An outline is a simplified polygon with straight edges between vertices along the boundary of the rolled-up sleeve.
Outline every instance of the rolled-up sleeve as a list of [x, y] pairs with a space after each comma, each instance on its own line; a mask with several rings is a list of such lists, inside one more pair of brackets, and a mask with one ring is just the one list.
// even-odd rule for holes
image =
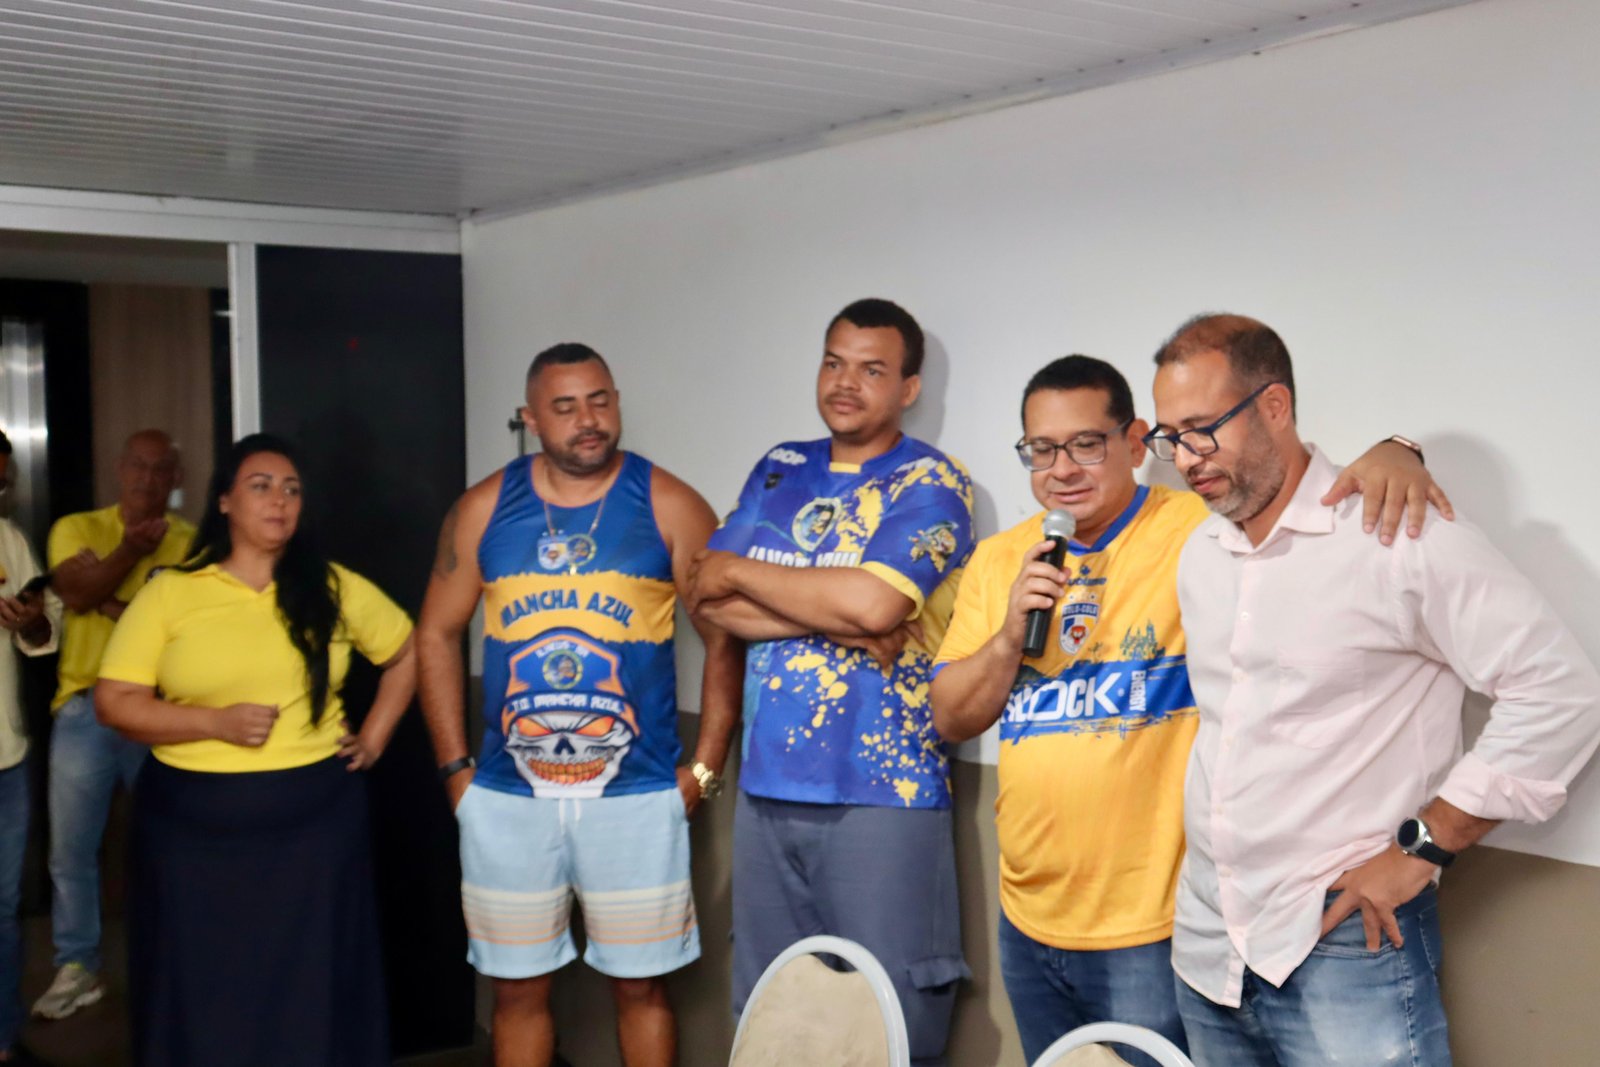
[[1540, 822], [1550, 818], [1565, 803], [1568, 785], [1600, 745], [1600, 673], [1539, 590], [1471, 524], [1431, 521], [1423, 540], [1396, 549], [1395, 572], [1400, 594], [1401, 628], [1409, 628], [1419, 650], [1447, 664], [1472, 689], [1490, 696], [1494, 702], [1486, 725], [1473, 747], [1450, 771], [1437, 795], [1469, 814], [1488, 819]]

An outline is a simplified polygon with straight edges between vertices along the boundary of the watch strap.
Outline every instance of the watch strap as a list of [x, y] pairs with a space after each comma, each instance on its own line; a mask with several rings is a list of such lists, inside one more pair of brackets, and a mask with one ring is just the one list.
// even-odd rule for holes
[[1415, 452], [1420, 462], [1426, 465], [1425, 455], [1420, 444], [1413, 440], [1398, 434], [1394, 434], [1385, 439], [1385, 441], [1395, 443], [1407, 448]]
[[438, 774], [440, 781], [445, 781], [461, 771], [476, 767], [475, 759], [471, 756], [465, 756], [449, 762], [439, 767]]
[[1411, 854], [1442, 868], [1449, 867], [1456, 857], [1455, 853], [1446, 850], [1430, 841], [1422, 841], [1413, 849]]

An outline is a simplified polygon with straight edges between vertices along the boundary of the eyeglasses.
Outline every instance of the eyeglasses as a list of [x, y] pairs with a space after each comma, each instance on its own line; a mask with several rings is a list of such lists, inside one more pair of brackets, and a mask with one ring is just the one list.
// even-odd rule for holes
[[1024, 467], [1035, 472], [1047, 470], [1054, 466], [1059, 452], [1065, 451], [1073, 462], [1081, 466], [1098, 465], [1105, 460], [1107, 453], [1107, 442], [1110, 436], [1123, 434], [1131, 423], [1131, 418], [1110, 432], [1084, 432], [1061, 444], [1042, 438], [1025, 438], [1017, 443], [1014, 447]]
[[1215, 435], [1218, 430], [1244, 410], [1267, 389], [1280, 382], [1270, 381], [1258, 387], [1232, 408], [1210, 424], [1174, 433], [1164, 433], [1159, 430], [1153, 430], [1142, 438], [1143, 442], [1159, 460], [1170, 461], [1175, 458], [1178, 444], [1195, 456], [1205, 456], [1216, 452], [1219, 448]]

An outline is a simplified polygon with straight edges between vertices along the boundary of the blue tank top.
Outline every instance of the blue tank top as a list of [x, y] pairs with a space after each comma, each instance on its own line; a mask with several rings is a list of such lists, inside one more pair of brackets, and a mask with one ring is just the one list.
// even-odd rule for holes
[[505, 467], [499, 497], [477, 552], [484, 583], [484, 737], [474, 784], [527, 796], [584, 798], [647, 792], [675, 786], [679, 754], [673, 638], [676, 596], [669, 552], [657, 527], [651, 499], [652, 464], [626, 451], [616, 479], [602, 500], [574, 509], [549, 505], [533, 490], [531, 456], [520, 457]]

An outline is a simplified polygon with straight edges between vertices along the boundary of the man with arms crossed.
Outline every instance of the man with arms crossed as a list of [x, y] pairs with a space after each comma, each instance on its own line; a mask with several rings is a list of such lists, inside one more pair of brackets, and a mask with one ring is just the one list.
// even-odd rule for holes
[[53, 587], [66, 606], [51, 738], [48, 796], [55, 978], [31, 1008], [35, 1016], [59, 1020], [102, 998], [99, 850], [117, 781], [130, 789], [148, 751], [96, 721], [92, 693], [106, 644], [123, 609], [156, 569], [183, 562], [195, 534], [194, 526], [167, 510], [169, 497], [182, 478], [179, 450], [167, 434], [150, 428], [129, 436], [117, 464], [119, 502], [101, 509], [64, 516], [52, 526], [46, 547]]
[[[1193, 1055], [1200, 1067], [1320, 1067], [1328, 1063], [1448, 1065], [1451, 1060], [1436, 974], [1440, 948], [1435, 881], [1441, 869], [1503, 818], [1542, 822], [1562, 806], [1568, 784], [1600, 742], [1600, 676], [1539, 592], [1470, 524], [1426, 520], [1420, 535], [1384, 551], [1363, 536], [1351, 504], [1327, 508], [1318, 500], [1339, 474], [1329, 459], [1298, 437], [1292, 364], [1279, 335], [1252, 318], [1213, 314], [1186, 322], [1156, 354], [1156, 430], [1147, 440], [1158, 456], [1169, 456], [1215, 513], [1184, 545], [1178, 588], [1200, 721], [1184, 791], [1188, 850], [1179, 883], [1173, 947], [1179, 1003]], [[1461, 701], [1468, 685], [1495, 698], [1489, 721], [1471, 752], [1462, 755]]]
[[[1184, 1036], [1171, 981], [1171, 930], [1178, 866], [1183, 853], [1182, 780], [1196, 726], [1176, 594], [1177, 549], [1209, 513], [1198, 495], [1135, 482], [1148, 424], [1135, 416], [1131, 390], [1120, 372], [1103, 361], [1076, 354], [1049, 363], [1029, 380], [1022, 403], [1023, 438], [1016, 446], [1041, 507], [1069, 511], [1078, 524], [1062, 570], [1048, 564], [1040, 513], [980, 543], [964, 573], [951, 626], [937, 656], [932, 694], [936, 727], [949, 742], [975, 737], [1000, 720], [998, 831], [1001, 860], [1000, 964], [1026, 1055], [1031, 1063], [1059, 1036], [1089, 1022], [1114, 1021], [1150, 1027], [1183, 1048]], [[1397, 504], [1411, 494], [1420, 509], [1431, 482], [1410, 448], [1380, 443], [1334, 488], [1339, 498], [1358, 488]], [[1023, 657], [1024, 621], [1031, 610], [1054, 611], [1043, 656]], [[1400, 521], [1397, 507], [1384, 521], [1389, 533]], [[1140, 1053], [1123, 1051], [1136, 1064], [1154, 1063]]]
[[889, 300], [867, 299], [849, 305], [830, 322], [817, 381], [817, 404], [831, 437], [779, 445], [755, 465], [736, 506], [695, 569], [690, 604], [697, 614], [751, 642], [746, 667], [746, 734], [735, 823], [733, 902], [735, 1012], [740, 1011], [763, 970], [787, 945], [812, 934], [834, 934], [862, 943], [886, 968], [905, 1011], [913, 1064], [943, 1063], [956, 982], [968, 973], [961, 956], [947, 756], [933, 727], [927, 698], [929, 659], [947, 623], [960, 567], [972, 547], [972, 485], [961, 466], [931, 446], [901, 434], [901, 417], [919, 393], [924, 336], [914, 318]]
[[[622, 1058], [627, 1067], [668, 1067], [674, 1060], [677, 1033], [661, 976], [699, 958], [699, 940], [691, 888], [687, 817], [704, 797], [715, 793], [738, 714], [741, 646], [713, 627], [698, 626], [706, 647], [700, 731], [692, 767], [680, 767], [673, 643], [675, 605], [693, 559], [716, 524], [712, 510], [689, 486], [635, 454], [620, 451], [620, 397], [604, 359], [586, 345], [567, 343], [540, 352], [529, 369], [524, 421], [541, 442], [541, 454], [521, 458], [468, 490], [447, 515], [417, 631], [422, 704], [443, 777], [460, 824], [464, 906], [473, 966], [494, 979], [493, 1040], [497, 1067], [545, 1067], [554, 1061], [554, 1032], [549, 1003], [552, 973], [577, 955], [568, 927], [573, 895], [583, 907], [588, 943], [585, 961], [612, 980]], [[481, 596], [484, 601], [484, 742], [474, 771], [464, 727], [461, 639]]]

